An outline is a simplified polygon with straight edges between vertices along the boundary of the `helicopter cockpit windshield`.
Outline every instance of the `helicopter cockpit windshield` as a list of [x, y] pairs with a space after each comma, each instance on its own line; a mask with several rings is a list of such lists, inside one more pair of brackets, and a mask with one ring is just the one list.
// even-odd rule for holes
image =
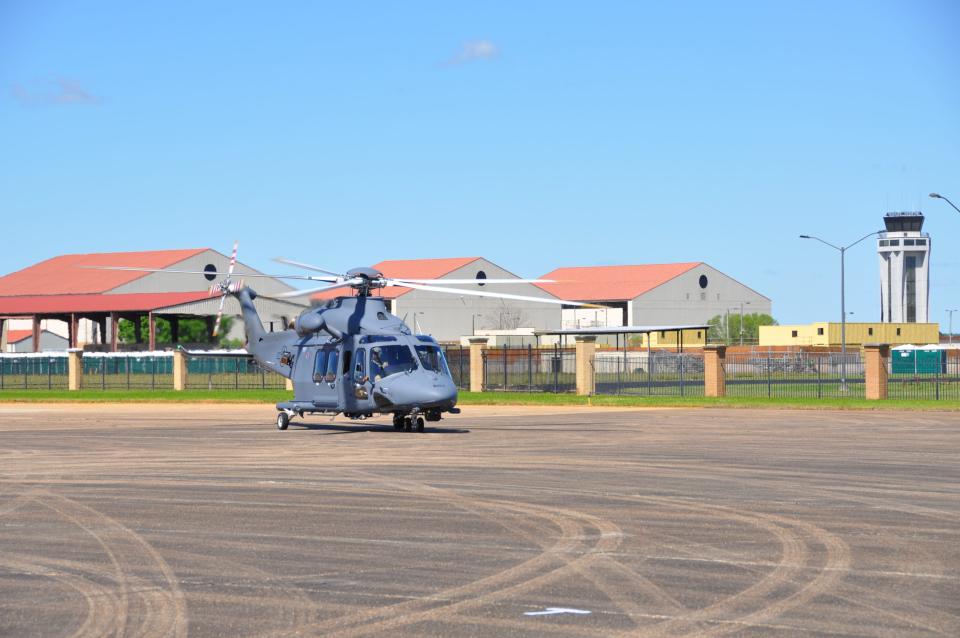
[[374, 346], [370, 352], [370, 377], [375, 380], [399, 373], [415, 370], [417, 365], [410, 350], [407, 345]]
[[450, 373], [443, 354], [438, 346], [418, 346], [415, 347], [420, 362], [424, 369], [442, 374], [449, 377]]

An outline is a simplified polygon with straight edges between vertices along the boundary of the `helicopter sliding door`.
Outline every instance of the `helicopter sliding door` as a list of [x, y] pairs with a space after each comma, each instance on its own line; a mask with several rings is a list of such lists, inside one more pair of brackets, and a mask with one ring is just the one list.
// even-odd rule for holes
[[340, 346], [333, 344], [325, 344], [314, 349], [312, 376], [308, 379], [300, 378], [296, 394], [298, 399], [311, 401], [319, 407], [336, 409], [338, 405], [338, 389], [339, 381], [338, 366], [340, 358]]
[[345, 403], [353, 411], [361, 413], [375, 409], [375, 405], [371, 396], [372, 385], [367, 374], [366, 348], [360, 347], [353, 353], [352, 372], [349, 378], [344, 378], [344, 387], [348, 382], [352, 391], [345, 391]]

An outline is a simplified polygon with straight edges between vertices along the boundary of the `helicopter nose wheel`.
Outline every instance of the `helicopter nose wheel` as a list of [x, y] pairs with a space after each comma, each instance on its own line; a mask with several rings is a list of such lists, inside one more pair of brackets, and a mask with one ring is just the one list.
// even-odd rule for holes
[[424, 418], [418, 416], [416, 420], [416, 426], [417, 432], [421, 433], [424, 432], [425, 425]]
[[288, 414], [284, 411], [278, 412], [277, 421], [277, 426], [278, 430], [286, 430], [288, 427], [290, 419]]
[[405, 421], [403, 414], [395, 413], [393, 417], [393, 426], [396, 431], [402, 431], [404, 428], [404, 419]]

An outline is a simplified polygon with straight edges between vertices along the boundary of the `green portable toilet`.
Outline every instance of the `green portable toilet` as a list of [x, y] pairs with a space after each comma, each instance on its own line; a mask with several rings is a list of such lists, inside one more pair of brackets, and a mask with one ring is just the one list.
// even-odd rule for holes
[[892, 373], [897, 374], [942, 374], [946, 372], [946, 351], [936, 346], [920, 348], [913, 346], [901, 346], [892, 350]]

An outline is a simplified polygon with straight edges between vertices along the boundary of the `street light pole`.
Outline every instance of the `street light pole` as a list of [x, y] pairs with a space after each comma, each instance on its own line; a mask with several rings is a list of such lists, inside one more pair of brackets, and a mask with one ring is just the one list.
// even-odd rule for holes
[[960, 208], [957, 207], [951, 200], [944, 196], [938, 193], [929, 193], [929, 197], [937, 199], [943, 199], [959, 213], [960, 213]]
[[748, 302], [740, 301], [740, 323], [739, 327], [740, 339], [740, 345], [743, 346], [743, 329], [744, 311], [743, 307], [745, 303], [748, 305], [752, 302], [746, 301]]
[[841, 391], [847, 391], [846, 376], [846, 347], [845, 328], [846, 322], [845, 299], [845, 251], [866, 239], [883, 232], [883, 230], [871, 232], [852, 243], [846, 246], [837, 246], [818, 237], [807, 235], [800, 235], [800, 239], [813, 239], [822, 243], [840, 252], [841, 268]]

